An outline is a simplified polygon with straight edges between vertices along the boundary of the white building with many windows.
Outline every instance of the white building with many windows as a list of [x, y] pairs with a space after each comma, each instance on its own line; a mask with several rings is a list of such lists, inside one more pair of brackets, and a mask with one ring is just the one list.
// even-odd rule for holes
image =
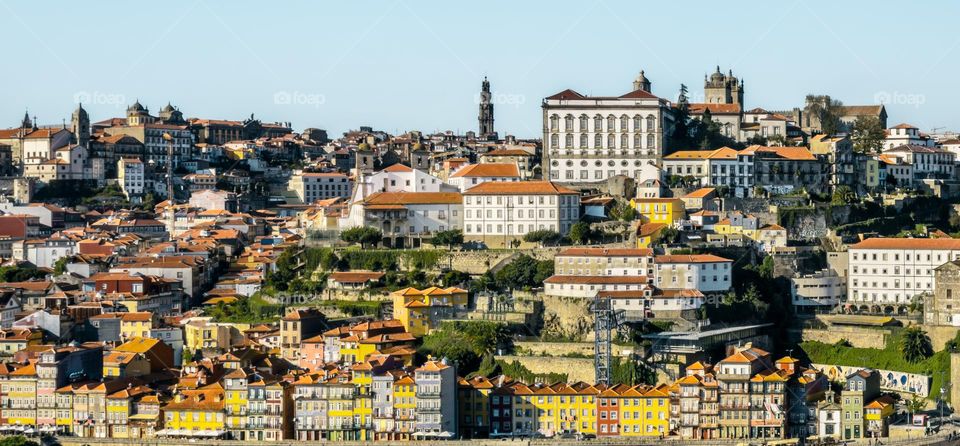
[[516, 164], [510, 163], [483, 163], [479, 164], [469, 164], [452, 173], [446, 182], [457, 187], [463, 192], [473, 187], [488, 181], [517, 182], [521, 180], [520, 171]]
[[144, 163], [138, 158], [132, 158], [122, 157], [117, 162], [117, 177], [118, 183], [128, 199], [136, 203], [140, 201], [146, 190], [146, 184]]
[[732, 260], [709, 254], [700, 254], [698, 255], [661, 255], [655, 257], [655, 285], [662, 289], [679, 289], [698, 290], [704, 293], [725, 292], [731, 288], [732, 282]]
[[849, 262], [847, 294], [847, 303], [853, 310], [873, 312], [891, 312], [909, 305], [915, 297], [934, 292], [935, 278], [935, 269], [947, 262], [960, 259], [960, 239], [949, 239], [870, 238], [849, 247]]
[[467, 190], [464, 194], [464, 235], [466, 240], [483, 241], [489, 246], [507, 246], [515, 241], [522, 241], [522, 237], [529, 232], [540, 230], [549, 230], [564, 234], [580, 219], [580, 197], [578, 192], [548, 181], [526, 181], [524, 182], [486, 182]]
[[651, 94], [650, 83], [641, 72], [631, 92], [618, 96], [590, 97], [569, 89], [543, 99], [543, 153], [544, 177], [556, 182], [601, 182], [618, 174], [640, 179], [642, 166], [649, 163], [658, 164], [663, 153], [664, 137], [673, 126], [670, 102]]
[[345, 174], [333, 172], [326, 173], [316, 172], [294, 172], [288, 183], [288, 189], [303, 203], [309, 204], [321, 200], [332, 198], [349, 198], [351, 193], [352, 185], [351, 181]]
[[351, 210], [362, 222], [361, 226], [374, 227], [381, 231], [384, 244], [389, 247], [419, 247], [424, 240], [432, 237], [436, 232], [462, 228], [462, 195], [455, 192], [377, 192], [367, 197], [358, 208]]

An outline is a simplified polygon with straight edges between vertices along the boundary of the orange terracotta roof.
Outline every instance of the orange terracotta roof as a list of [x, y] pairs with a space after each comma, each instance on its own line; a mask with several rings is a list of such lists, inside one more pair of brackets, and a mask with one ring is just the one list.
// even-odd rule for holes
[[426, 205], [433, 204], [462, 204], [462, 197], [460, 193], [452, 192], [378, 192], [368, 196], [364, 202], [366, 206], [371, 205], [403, 205], [422, 204]]
[[557, 256], [606, 257], [649, 257], [653, 255], [653, 250], [648, 248], [568, 248], [557, 254]]
[[960, 239], [924, 238], [870, 238], [850, 246], [851, 249], [904, 249], [927, 250], [960, 250]]
[[716, 191], [716, 189], [711, 187], [705, 187], [696, 190], [685, 195], [681, 198], [704, 198]]
[[655, 263], [702, 263], [725, 262], [732, 262], [732, 260], [710, 254], [696, 254], [694, 255], [660, 255], [655, 258]]
[[480, 163], [466, 166], [456, 171], [450, 178], [471, 177], [501, 177], [520, 178], [519, 170], [516, 164], [508, 163]]
[[549, 181], [523, 181], [519, 182], [485, 182], [471, 188], [464, 193], [464, 195], [578, 195], [578, 192]]

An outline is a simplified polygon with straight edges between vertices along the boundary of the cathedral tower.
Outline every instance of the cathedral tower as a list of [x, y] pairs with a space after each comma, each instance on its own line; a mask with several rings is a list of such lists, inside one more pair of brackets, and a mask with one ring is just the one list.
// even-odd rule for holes
[[494, 129], [494, 107], [492, 100], [489, 81], [485, 77], [482, 83], [482, 89], [480, 95], [479, 114], [478, 118], [479, 124], [479, 137], [483, 139], [496, 139], [497, 135]]
[[638, 76], [633, 83], [633, 91], [642, 90], [648, 93], [652, 92], [651, 91], [651, 82], [646, 78], [643, 70], [641, 70]]
[[73, 137], [73, 142], [84, 147], [88, 147], [90, 136], [90, 121], [87, 111], [83, 109], [82, 104], [78, 104], [78, 108], [73, 113], [71, 118]]

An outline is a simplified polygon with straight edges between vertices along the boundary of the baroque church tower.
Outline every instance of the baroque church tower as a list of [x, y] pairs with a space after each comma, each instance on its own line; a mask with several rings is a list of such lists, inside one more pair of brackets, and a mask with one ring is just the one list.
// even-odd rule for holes
[[641, 90], [651, 94], [651, 82], [646, 78], [643, 70], [641, 70], [638, 76], [633, 83], [633, 91]]
[[497, 135], [494, 129], [494, 107], [492, 100], [489, 82], [485, 76], [484, 78], [480, 95], [479, 114], [478, 118], [479, 124], [479, 137], [483, 139], [496, 139]]
[[73, 143], [86, 147], [89, 147], [90, 133], [90, 121], [87, 111], [83, 109], [82, 104], [78, 104], [78, 108], [72, 114], [71, 120], [73, 136]]
[[704, 90], [705, 102], [709, 104], [735, 104], [744, 105], [744, 87], [743, 82], [738, 80], [732, 73], [732, 70], [726, 75], [721, 72], [718, 65], [716, 71], [708, 77], [705, 74], [705, 81]]

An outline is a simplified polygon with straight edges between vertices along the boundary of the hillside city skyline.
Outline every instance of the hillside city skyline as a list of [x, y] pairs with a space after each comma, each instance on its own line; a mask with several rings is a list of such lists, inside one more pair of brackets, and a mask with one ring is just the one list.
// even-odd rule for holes
[[[38, 11], [23, 4], [6, 4], [8, 26], [0, 30], [3, 41], [28, 43], [34, 50], [19, 56], [32, 70], [11, 70], [4, 77], [19, 88], [0, 91], [0, 122], [17, 123], [26, 108], [44, 124], [55, 124], [68, 117], [77, 96], [95, 99], [84, 105], [95, 118], [115, 116], [136, 99], [154, 110], [171, 101], [191, 116], [217, 116], [240, 120], [252, 113], [268, 121], [291, 121], [294, 128], [321, 127], [336, 135], [364, 124], [398, 134], [408, 130], [463, 132], [474, 127], [472, 109], [477, 84], [485, 75], [493, 83], [503, 131], [524, 138], [539, 136], [540, 99], [568, 87], [592, 95], [621, 95], [639, 70], [645, 70], [657, 95], [675, 102], [681, 83], [693, 89], [716, 65], [735, 71], [747, 84], [750, 108], [785, 109], [801, 105], [806, 94], [826, 94], [848, 103], [866, 104], [885, 99], [890, 116], [929, 131], [941, 127], [960, 128], [960, 122], [949, 113], [955, 100], [951, 74], [957, 70], [956, 39], [927, 36], [932, 30], [949, 28], [947, 12], [929, 13], [931, 9], [960, 7], [953, 4], [919, 7], [929, 27], [891, 39], [886, 31], [898, 27], [896, 14], [859, 14], [856, 4], [798, 1], [770, 11], [747, 13], [735, 8], [710, 8], [711, 3], [694, 3], [691, 9], [711, 10], [710, 14], [688, 14], [677, 4], [644, 5], [600, 0], [587, 3], [569, 14], [498, 3], [471, 12], [478, 23], [499, 23], [498, 32], [474, 39], [461, 35], [450, 20], [451, 6], [440, 3], [381, 2], [369, 11], [349, 5], [332, 5], [318, 25], [307, 25], [310, 14], [296, 13], [318, 9], [313, 4], [281, 4], [254, 16], [242, 9], [225, 11], [203, 2], [189, 3], [180, 9], [149, 6], [135, 16], [161, 25], [131, 40], [110, 39], [106, 26], [87, 30], [90, 41], [111, 41], [116, 50], [94, 59], [71, 49], [72, 35], [46, 31], [37, 24], [67, 30], [71, 23], [124, 18], [121, 11], [108, 9], [98, 15], [78, 4], [65, 4], [44, 13], [44, 22], [39, 21]], [[713, 45], [697, 33], [671, 33], [678, 16], [692, 29], [721, 29], [728, 45]], [[257, 30], [259, 21], [283, 18], [291, 24], [268, 35]], [[170, 51], [178, 40], [203, 42], [204, 51]], [[273, 100], [277, 93], [302, 98], [289, 104]], [[923, 63], [898, 63], [905, 54]], [[895, 3], [881, 2], [872, 5], [882, 11]], [[532, 27], [522, 25], [540, 21], [551, 25]], [[417, 48], [412, 54], [400, 48]]]

